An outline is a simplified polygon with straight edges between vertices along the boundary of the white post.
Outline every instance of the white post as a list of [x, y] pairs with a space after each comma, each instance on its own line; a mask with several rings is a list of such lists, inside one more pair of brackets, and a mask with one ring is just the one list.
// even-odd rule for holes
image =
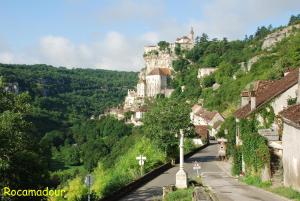
[[184, 169], [184, 134], [182, 129], [180, 129], [180, 142], [179, 146], [180, 150], [180, 163], [179, 170], [176, 174], [176, 187], [180, 189], [187, 188], [187, 174]]
[[182, 130], [180, 130], [180, 146], [179, 144], [180, 152], [180, 169], [184, 169], [184, 135]]

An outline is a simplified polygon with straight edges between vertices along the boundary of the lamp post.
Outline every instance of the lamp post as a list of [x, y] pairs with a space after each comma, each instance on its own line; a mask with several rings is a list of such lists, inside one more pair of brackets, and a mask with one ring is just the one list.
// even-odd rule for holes
[[179, 170], [176, 174], [176, 187], [180, 189], [187, 188], [187, 174], [185, 170], [184, 169], [184, 138], [184, 134], [182, 129], [180, 129], [180, 142], [179, 146], [180, 150], [180, 161]]

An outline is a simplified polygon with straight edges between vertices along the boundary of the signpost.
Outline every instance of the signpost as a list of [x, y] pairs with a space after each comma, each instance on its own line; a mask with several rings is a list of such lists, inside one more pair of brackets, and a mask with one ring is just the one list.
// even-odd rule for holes
[[144, 162], [146, 159], [146, 157], [142, 155], [140, 155], [137, 157], [136, 158], [139, 162], [140, 167], [141, 169], [140, 168], [141, 174], [142, 177], [143, 173]]
[[92, 182], [92, 175], [88, 174], [85, 178], [85, 183], [88, 188], [88, 201], [90, 201], [90, 188], [92, 184], [93, 180]]
[[200, 165], [196, 160], [193, 164], [193, 170], [196, 170], [197, 172], [197, 177], [199, 177], [200, 176], [198, 171], [202, 168], [201, 167]]

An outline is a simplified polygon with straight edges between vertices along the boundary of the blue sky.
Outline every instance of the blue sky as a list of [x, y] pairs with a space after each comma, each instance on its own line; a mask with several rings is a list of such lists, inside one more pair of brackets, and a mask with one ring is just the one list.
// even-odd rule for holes
[[177, 37], [187, 33], [192, 25], [195, 30], [196, 34], [208, 33], [210, 37], [226, 37], [230, 39], [242, 39], [245, 34], [252, 34], [258, 26], [271, 24], [275, 26], [286, 24], [291, 14], [300, 14], [300, 3], [296, 0], [188, 0], [184, 1], [174, 0], [51, 0], [28, 0], [24, 1], [16, 0], [0, 0], [0, 63], [25, 63], [29, 64], [44, 63], [56, 66], [91, 68], [100, 68], [122, 70], [137, 70], [143, 67], [142, 53], [144, 45], [154, 43], [160, 40], [173, 41]]

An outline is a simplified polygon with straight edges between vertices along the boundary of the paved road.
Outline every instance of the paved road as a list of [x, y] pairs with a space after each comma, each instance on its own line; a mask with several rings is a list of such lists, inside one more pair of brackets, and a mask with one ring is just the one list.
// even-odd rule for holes
[[[287, 200], [280, 197], [270, 193], [241, 183], [223, 171], [224, 169], [219, 167], [216, 161], [217, 149], [217, 145], [213, 144], [202, 150], [191, 157], [185, 161], [185, 169], [188, 173], [189, 178], [196, 178], [196, 172], [192, 168], [192, 162], [196, 161], [200, 162], [202, 168], [201, 171], [201, 175], [203, 176], [203, 180], [204, 184], [210, 186], [212, 190], [220, 201], [283, 201]], [[122, 201], [138, 201], [145, 200], [149, 201], [156, 198], [160, 198], [162, 194], [162, 187], [168, 185], [175, 184], [175, 175], [178, 170], [178, 166], [170, 169], [149, 182], [143, 186], [122, 199]]]

